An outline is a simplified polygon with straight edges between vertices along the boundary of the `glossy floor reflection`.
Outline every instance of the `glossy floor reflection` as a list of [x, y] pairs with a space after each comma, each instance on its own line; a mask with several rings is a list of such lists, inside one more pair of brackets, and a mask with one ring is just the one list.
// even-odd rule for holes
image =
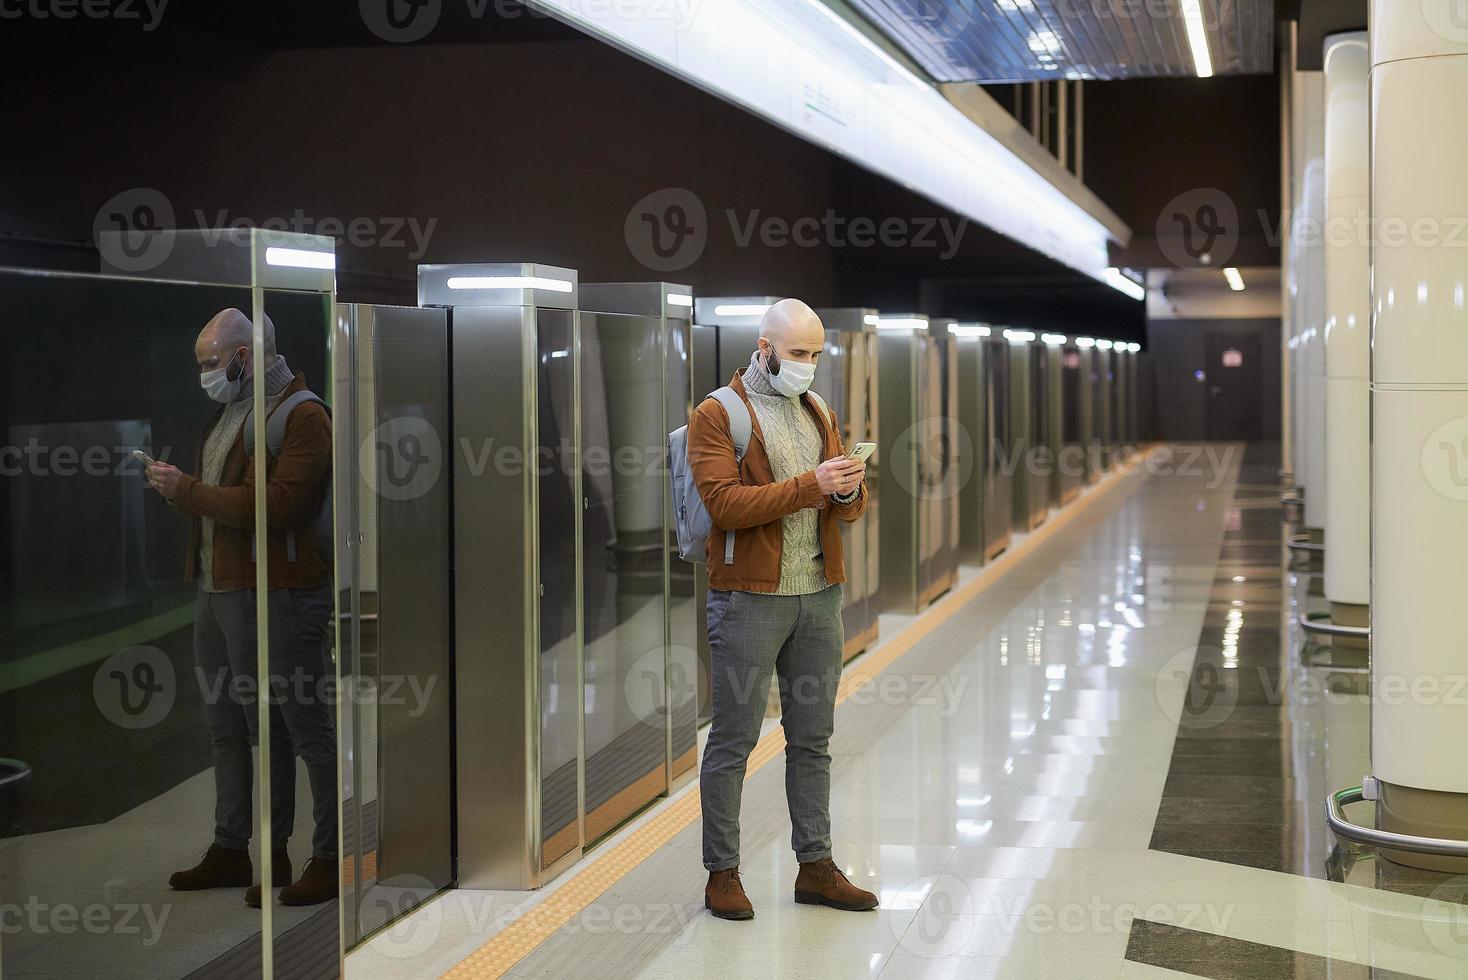
[[[779, 760], [750, 776], [743, 800], [743, 874], [757, 916], [750, 922], [715, 921], [703, 910], [697, 822], [645, 860], [510, 971], [514, 977], [706, 977], [1051, 978], [1377, 976], [1468, 976], [1468, 947], [1458, 904], [1372, 888], [1358, 869], [1343, 882], [1326, 877], [1333, 846], [1310, 805], [1339, 774], [1325, 764], [1339, 745], [1343, 768], [1361, 767], [1365, 719], [1356, 709], [1270, 700], [1289, 667], [1279, 642], [1295, 606], [1281, 564], [1277, 507], [1255, 506], [1274, 473], [1241, 475], [1242, 447], [1235, 447], [1213, 469], [1154, 466], [1096, 502], [991, 587], [944, 622], [838, 709], [831, 797], [837, 860], [853, 879], [879, 892], [881, 910], [863, 915], [797, 905], [791, 899], [794, 863]], [[487, 938], [501, 921], [474, 932], [462, 910], [513, 897], [456, 892], [437, 902], [440, 940], [409, 946], [385, 936], [347, 958], [350, 976], [434, 976]], [[1255, 677], [1211, 717], [1193, 701], [1198, 664], [1235, 672], [1246, 662]]]

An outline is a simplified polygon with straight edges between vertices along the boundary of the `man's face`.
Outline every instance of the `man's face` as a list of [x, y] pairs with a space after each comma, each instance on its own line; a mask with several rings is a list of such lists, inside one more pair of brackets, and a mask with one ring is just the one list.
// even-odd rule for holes
[[816, 364], [824, 345], [824, 329], [818, 320], [813, 319], [808, 322], [792, 325], [787, 335], [774, 338], [759, 337], [759, 348], [768, 360], [771, 351], [782, 361]]
[[231, 344], [213, 332], [207, 332], [201, 335], [196, 342], [195, 351], [196, 360], [201, 374], [229, 365], [233, 361], [233, 368], [227, 376], [232, 381], [244, 376], [248, 369], [252, 353], [248, 344]]

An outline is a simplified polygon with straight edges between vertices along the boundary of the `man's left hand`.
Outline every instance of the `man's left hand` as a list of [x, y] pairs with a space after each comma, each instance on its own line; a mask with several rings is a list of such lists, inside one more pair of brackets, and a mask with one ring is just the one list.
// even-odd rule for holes
[[170, 464], [162, 462], [156, 462], [146, 468], [146, 475], [150, 485], [166, 499], [172, 501], [177, 493], [182, 473], [178, 468]]

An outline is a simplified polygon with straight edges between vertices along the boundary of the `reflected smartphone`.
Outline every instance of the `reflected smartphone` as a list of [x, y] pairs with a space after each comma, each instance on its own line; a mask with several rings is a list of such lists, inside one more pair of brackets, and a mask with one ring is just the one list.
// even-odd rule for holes
[[847, 454], [847, 458], [858, 460], [865, 462], [871, 457], [878, 445], [872, 442], [861, 442], [852, 447]]
[[144, 451], [135, 449], [132, 454], [145, 468], [154, 464], [156, 461]]

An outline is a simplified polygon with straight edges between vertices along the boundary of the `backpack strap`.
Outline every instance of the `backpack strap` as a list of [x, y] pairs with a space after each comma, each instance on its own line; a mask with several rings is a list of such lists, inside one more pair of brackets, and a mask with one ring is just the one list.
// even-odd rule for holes
[[[266, 421], [266, 443], [267, 451], [271, 457], [278, 456], [283, 445], [285, 432], [291, 414], [296, 407], [308, 402], [314, 402], [326, 407], [324, 400], [308, 389], [303, 389], [287, 397], [268, 414]], [[244, 452], [247, 457], [253, 454], [254, 446], [254, 428], [252, 423], [253, 407], [246, 414], [243, 427]]]
[[837, 430], [835, 417], [820, 394], [812, 389], [808, 389], [806, 393], [814, 402], [818, 408], [822, 416], [826, 418], [833, 431]]
[[[308, 402], [320, 403], [329, 414], [330, 410], [323, 399], [308, 389], [302, 389], [287, 397], [268, 414], [265, 425], [267, 453], [273, 458], [278, 456], [282, 448], [290, 414], [299, 406]], [[253, 405], [243, 422], [243, 447], [247, 458], [253, 454], [254, 446]], [[296, 562], [298, 551], [294, 528], [286, 531], [287, 562]], [[252, 558], [254, 558], [254, 539], [252, 535]]]
[[[741, 396], [731, 386], [723, 386], [710, 393], [709, 397], [716, 399], [723, 407], [728, 415], [730, 430], [735, 452], [736, 462], [742, 461], [752, 437], [752, 419], [749, 408]], [[731, 530], [725, 532], [725, 565], [733, 564], [735, 532]]]

